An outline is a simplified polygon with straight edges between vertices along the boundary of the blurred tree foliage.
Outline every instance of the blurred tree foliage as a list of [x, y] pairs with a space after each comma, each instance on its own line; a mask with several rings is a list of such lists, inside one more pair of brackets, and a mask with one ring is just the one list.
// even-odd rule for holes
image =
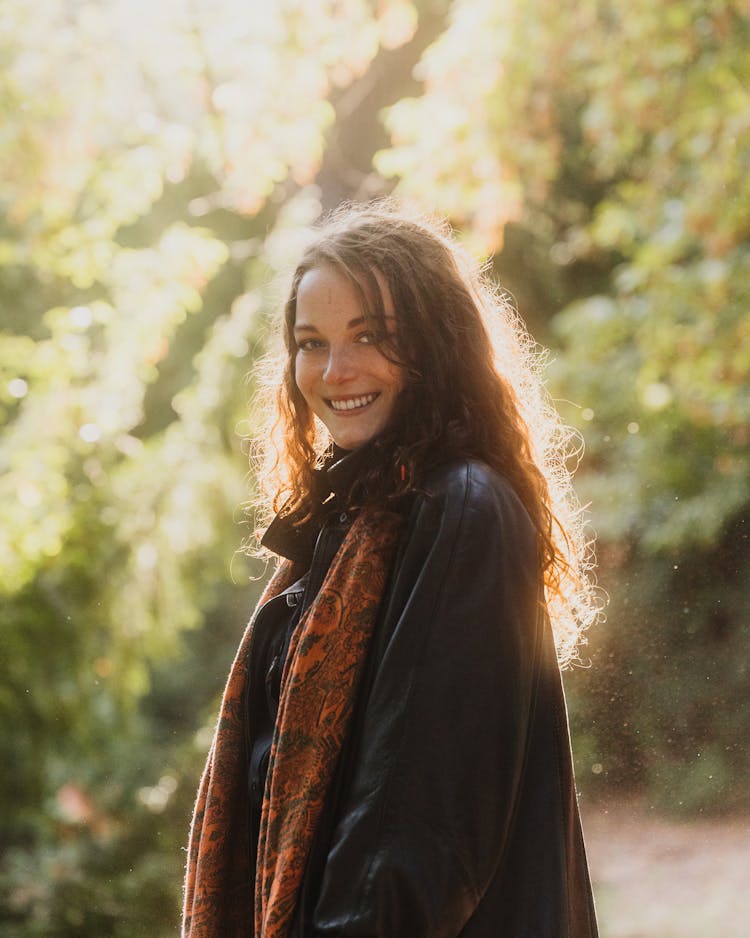
[[322, 207], [390, 190], [449, 215], [476, 252], [489, 258], [539, 337], [557, 349], [549, 380], [567, 420], [581, 427], [588, 445], [579, 481], [599, 534], [603, 584], [612, 595], [608, 625], [591, 636], [592, 669], [570, 675], [582, 786], [638, 785], [669, 806], [702, 809], [738, 804], [749, 757], [738, 749], [748, 712], [746, 611], [749, 410], [750, 8], [745, 0], [671, 0], [665, 5], [526, 0], [378, 0], [88, 2], [0, 3], [0, 400], [2, 655], [0, 770], [0, 925], [7, 936], [174, 934], [187, 821], [219, 690], [263, 571], [234, 551], [248, 531], [236, 526], [250, 485], [239, 437], [252, 428], [247, 372], [266, 344], [281, 279]]

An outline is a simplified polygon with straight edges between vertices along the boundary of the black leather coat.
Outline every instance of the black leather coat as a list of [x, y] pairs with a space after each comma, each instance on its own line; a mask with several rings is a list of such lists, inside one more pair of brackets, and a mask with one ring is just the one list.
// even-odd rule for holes
[[[381, 609], [356, 706], [353, 726], [309, 857], [293, 933], [299, 938], [593, 938], [597, 930], [574, 785], [565, 704], [549, 623], [542, 607], [536, 533], [523, 506], [507, 481], [480, 462], [462, 461], [440, 466], [405, 507], [407, 522]], [[316, 539], [302, 607], [312, 600], [351, 520], [333, 501], [331, 515]], [[263, 542], [287, 557], [310, 548], [279, 518], [271, 525]]]

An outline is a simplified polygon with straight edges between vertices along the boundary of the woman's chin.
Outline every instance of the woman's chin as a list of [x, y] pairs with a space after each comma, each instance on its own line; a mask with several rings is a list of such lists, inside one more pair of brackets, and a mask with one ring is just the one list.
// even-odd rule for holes
[[356, 450], [364, 446], [372, 440], [377, 434], [373, 433], [368, 435], [344, 434], [331, 434], [331, 438], [338, 449], [349, 452]]
[[364, 446], [372, 440], [382, 431], [383, 427], [379, 425], [369, 424], [371, 425], [357, 427], [353, 426], [349, 427], [328, 427], [329, 433], [333, 441], [338, 448], [349, 451], [355, 450]]

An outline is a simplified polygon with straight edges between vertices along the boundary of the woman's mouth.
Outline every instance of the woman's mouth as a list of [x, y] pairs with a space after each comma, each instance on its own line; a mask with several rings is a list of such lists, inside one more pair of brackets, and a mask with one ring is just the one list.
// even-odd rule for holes
[[337, 413], [343, 413], [361, 410], [372, 403], [380, 396], [379, 391], [367, 394], [345, 398], [329, 399], [326, 402], [329, 407]]

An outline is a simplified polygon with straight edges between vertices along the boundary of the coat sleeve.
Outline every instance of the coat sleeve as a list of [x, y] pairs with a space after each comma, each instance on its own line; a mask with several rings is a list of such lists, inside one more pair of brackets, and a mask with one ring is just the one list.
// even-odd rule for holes
[[509, 483], [479, 463], [464, 462], [445, 471], [428, 496], [417, 503], [383, 608], [383, 616], [371, 653], [374, 657], [355, 726], [315, 901], [302, 929], [306, 938], [455, 938], [472, 915], [502, 861], [523, 776], [526, 743], [540, 659], [540, 590], [536, 531]]

